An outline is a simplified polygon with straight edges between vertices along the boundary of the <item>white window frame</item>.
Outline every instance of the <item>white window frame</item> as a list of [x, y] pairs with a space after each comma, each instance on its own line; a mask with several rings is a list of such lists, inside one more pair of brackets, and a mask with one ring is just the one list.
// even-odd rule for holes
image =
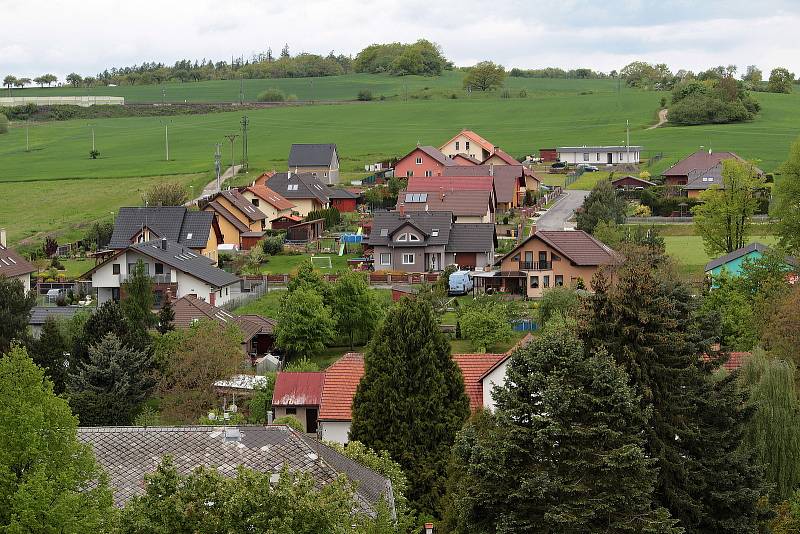
[[[381, 265], [391, 265], [391, 253], [380, 253], [380, 258], [379, 256], [380, 264]], [[386, 259], [386, 261], [383, 260]]]
[[[415, 254], [413, 253], [403, 253], [402, 256], [402, 264], [405, 265], [413, 265], [415, 262]], [[411, 261], [406, 261], [409, 256]]]
[[415, 163], [418, 165], [421, 165], [422, 163], [422, 158], [420, 157], [416, 157]]
[[426, 170], [425, 173], [425, 177], [431, 177], [433, 176], [432, 171], [433, 170]]
[[416, 235], [412, 233], [408, 233], [408, 241], [417, 242], [421, 241], [420, 240], [419, 236]]
[[588, 153], [583, 153], [583, 160], [584, 162], [588, 162], [589, 160], [589, 153], [587, 152]]
[[396, 241], [401, 242], [406, 242], [409, 240], [408, 237], [408, 233], [401, 233], [396, 239]]
[[456, 141], [455, 144], [455, 150], [458, 151], [459, 149], [459, 145], [460, 147], [459, 141]]

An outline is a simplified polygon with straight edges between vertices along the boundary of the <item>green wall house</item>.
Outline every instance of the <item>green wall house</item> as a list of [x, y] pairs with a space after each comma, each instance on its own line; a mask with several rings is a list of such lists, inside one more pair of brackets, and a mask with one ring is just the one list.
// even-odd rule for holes
[[[761, 258], [770, 248], [765, 245], [760, 243], [751, 243], [734, 251], [711, 261], [705, 267], [705, 274], [713, 279], [721, 275], [723, 269], [730, 275], [737, 278], [741, 273], [742, 268], [745, 261], [754, 262]], [[796, 269], [796, 261], [792, 258], [787, 256], [786, 261], [787, 267], [792, 271]]]

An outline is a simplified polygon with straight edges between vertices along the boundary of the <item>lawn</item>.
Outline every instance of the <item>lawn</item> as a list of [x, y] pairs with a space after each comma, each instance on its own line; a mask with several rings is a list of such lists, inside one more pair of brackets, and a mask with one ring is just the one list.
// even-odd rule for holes
[[[296, 273], [301, 264], [310, 260], [311, 254], [290, 255], [282, 254], [269, 257], [269, 261], [262, 267], [262, 272], [266, 274], [292, 274]], [[321, 268], [323, 262], [315, 262], [315, 266], [323, 274], [330, 274], [350, 270], [346, 260], [360, 256], [352, 254], [340, 256], [327, 254], [314, 254], [315, 257], [325, 256], [331, 258], [331, 269]]]
[[592, 190], [599, 181], [608, 179], [610, 173], [606, 171], [596, 171], [594, 172], [585, 172], [574, 182], [567, 186], [567, 189], [574, 190]]
[[[704, 249], [702, 237], [694, 235], [666, 235], [664, 237], [667, 253], [674, 257], [677, 262], [681, 273], [688, 278], [694, 278], [701, 277], [704, 272], [704, 267], [712, 258], [707, 255]], [[755, 235], [750, 238], [748, 242], [752, 242], [757, 241], [767, 245], [775, 244], [776, 240], [775, 236], [767, 235]]]

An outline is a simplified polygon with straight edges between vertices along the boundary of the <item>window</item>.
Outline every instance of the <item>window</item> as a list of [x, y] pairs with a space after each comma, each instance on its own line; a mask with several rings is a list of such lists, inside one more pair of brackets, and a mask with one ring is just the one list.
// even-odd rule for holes
[[254, 206], [259, 206], [259, 199], [254, 198], [252, 201], [251, 201]]
[[391, 263], [391, 254], [389, 253], [381, 253], [380, 256], [380, 264], [383, 265], [390, 265]]
[[434, 228], [434, 229], [431, 230], [431, 236], [434, 237], [438, 237], [439, 233], [439, 229]]
[[530, 279], [530, 287], [536, 289], [539, 287], [539, 277], [537, 276], [531, 276]]
[[544, 275], [543, 278], [543, 287], [545, 288], [549, 288], [550, 286], [550, 276], [548, 275]]
[[461, 142], [457, 141], [455, 143], [455, 150], [458, 151], [460, 147], [460, 143]]
[[227, 296], [229, 293], [229, 288], [226, 287], [225, 290], [225, 295]]
[[380, 236], [383, 237], [387, 237], [388, 235], [388, 228], [382, 228], [380, 232]]
[[323, 174], [325, 178], [326, 177], [327, 179], [328, 175], [328, 172], [324, 172]]
[[298, 189], [298, 184], [289, 184], [287, 188], [288, 191], [297, 191]]
[[425, 172], [425, 176], [428, 177], [434, 176], [433, 175], [431, 170], [426, 170]]
[[559, 256], [555, 254], [551, 253], [551, 261], [559, 261], [561, 260], [560, 256]]
[[408, 170], [406, 173], [406, 177], [413, 177], [413, 172], [412, 170]]
[[588, 162], [589, 160], [589, 153], [583, 153], [583, 161]]
[[413, 265], [415, 262], [415, 254], [411, 253], [404, 253], [402, 256], [402, 263], [405, 265]]
[[296, 415], [296, 408], [286, 408], [286, 414], [289, 415]]
[[120, 274], [120, 264], [117, 263], [112, 265], [112, 273], [116, 275]]
[[404, 233], [397, 236], [396, 241], [403, 242], [409, 241], [408, 240], [408, 233]]
[[563, 275], [555, 275], [555, 286], [560, 287], [564, 285], [563, 282]]
[[154, 302], [153, 300], [154, 307], [159, 307], [162, 305], [163, 301], [163, 291], [159, 290], [155, 290], [157, 291], [154, 291]]
[[164, 267], [162, 263], [155, 263], [154, 270], [156, 275], [157, 274], [164, 274]]
[[193, 235], [193, 233], [189, 232], [191, 233], [187, 233], [186, 239], [189, 240], [191, 240]]
[[600, 160], [600, 153], [596, 153], [596, 161], [599, 162]]
[[470, 143], [469, 141], [465, 141], [465, 150], [469, 150], [470, 148]]
[[[135, 263], [129, 263], [128, 266], [128, 272], [129, 274], [133, 272], [137, 264]], [[147, 275], [151, 274], [150, 273], [150, 266], [148, 263], [144, 263], [144, 270]]]
[[413, 241], [418, 242], [420, 241], [420, 238], [416, 235], [412, 233], [409, 233], [408, 235], [409, 241]]
[[421, 165], [422, 163], [422, 159], [421, 157], [417, 157], [415, 162], [417, 165]]

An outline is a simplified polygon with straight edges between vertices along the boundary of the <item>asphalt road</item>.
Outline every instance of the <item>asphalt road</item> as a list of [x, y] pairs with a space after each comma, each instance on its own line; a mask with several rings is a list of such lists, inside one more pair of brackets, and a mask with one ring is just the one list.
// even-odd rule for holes
[[543, 215], [539, 218], [536, 224], [536, 229], [553, 230], [562, 230], [566, 227], [571, 227], [575, 224], [566, 221], [572, 216], [576, 209], [582, 205], [589, 191], [577, 190], [564, 190], [565, 195]]

